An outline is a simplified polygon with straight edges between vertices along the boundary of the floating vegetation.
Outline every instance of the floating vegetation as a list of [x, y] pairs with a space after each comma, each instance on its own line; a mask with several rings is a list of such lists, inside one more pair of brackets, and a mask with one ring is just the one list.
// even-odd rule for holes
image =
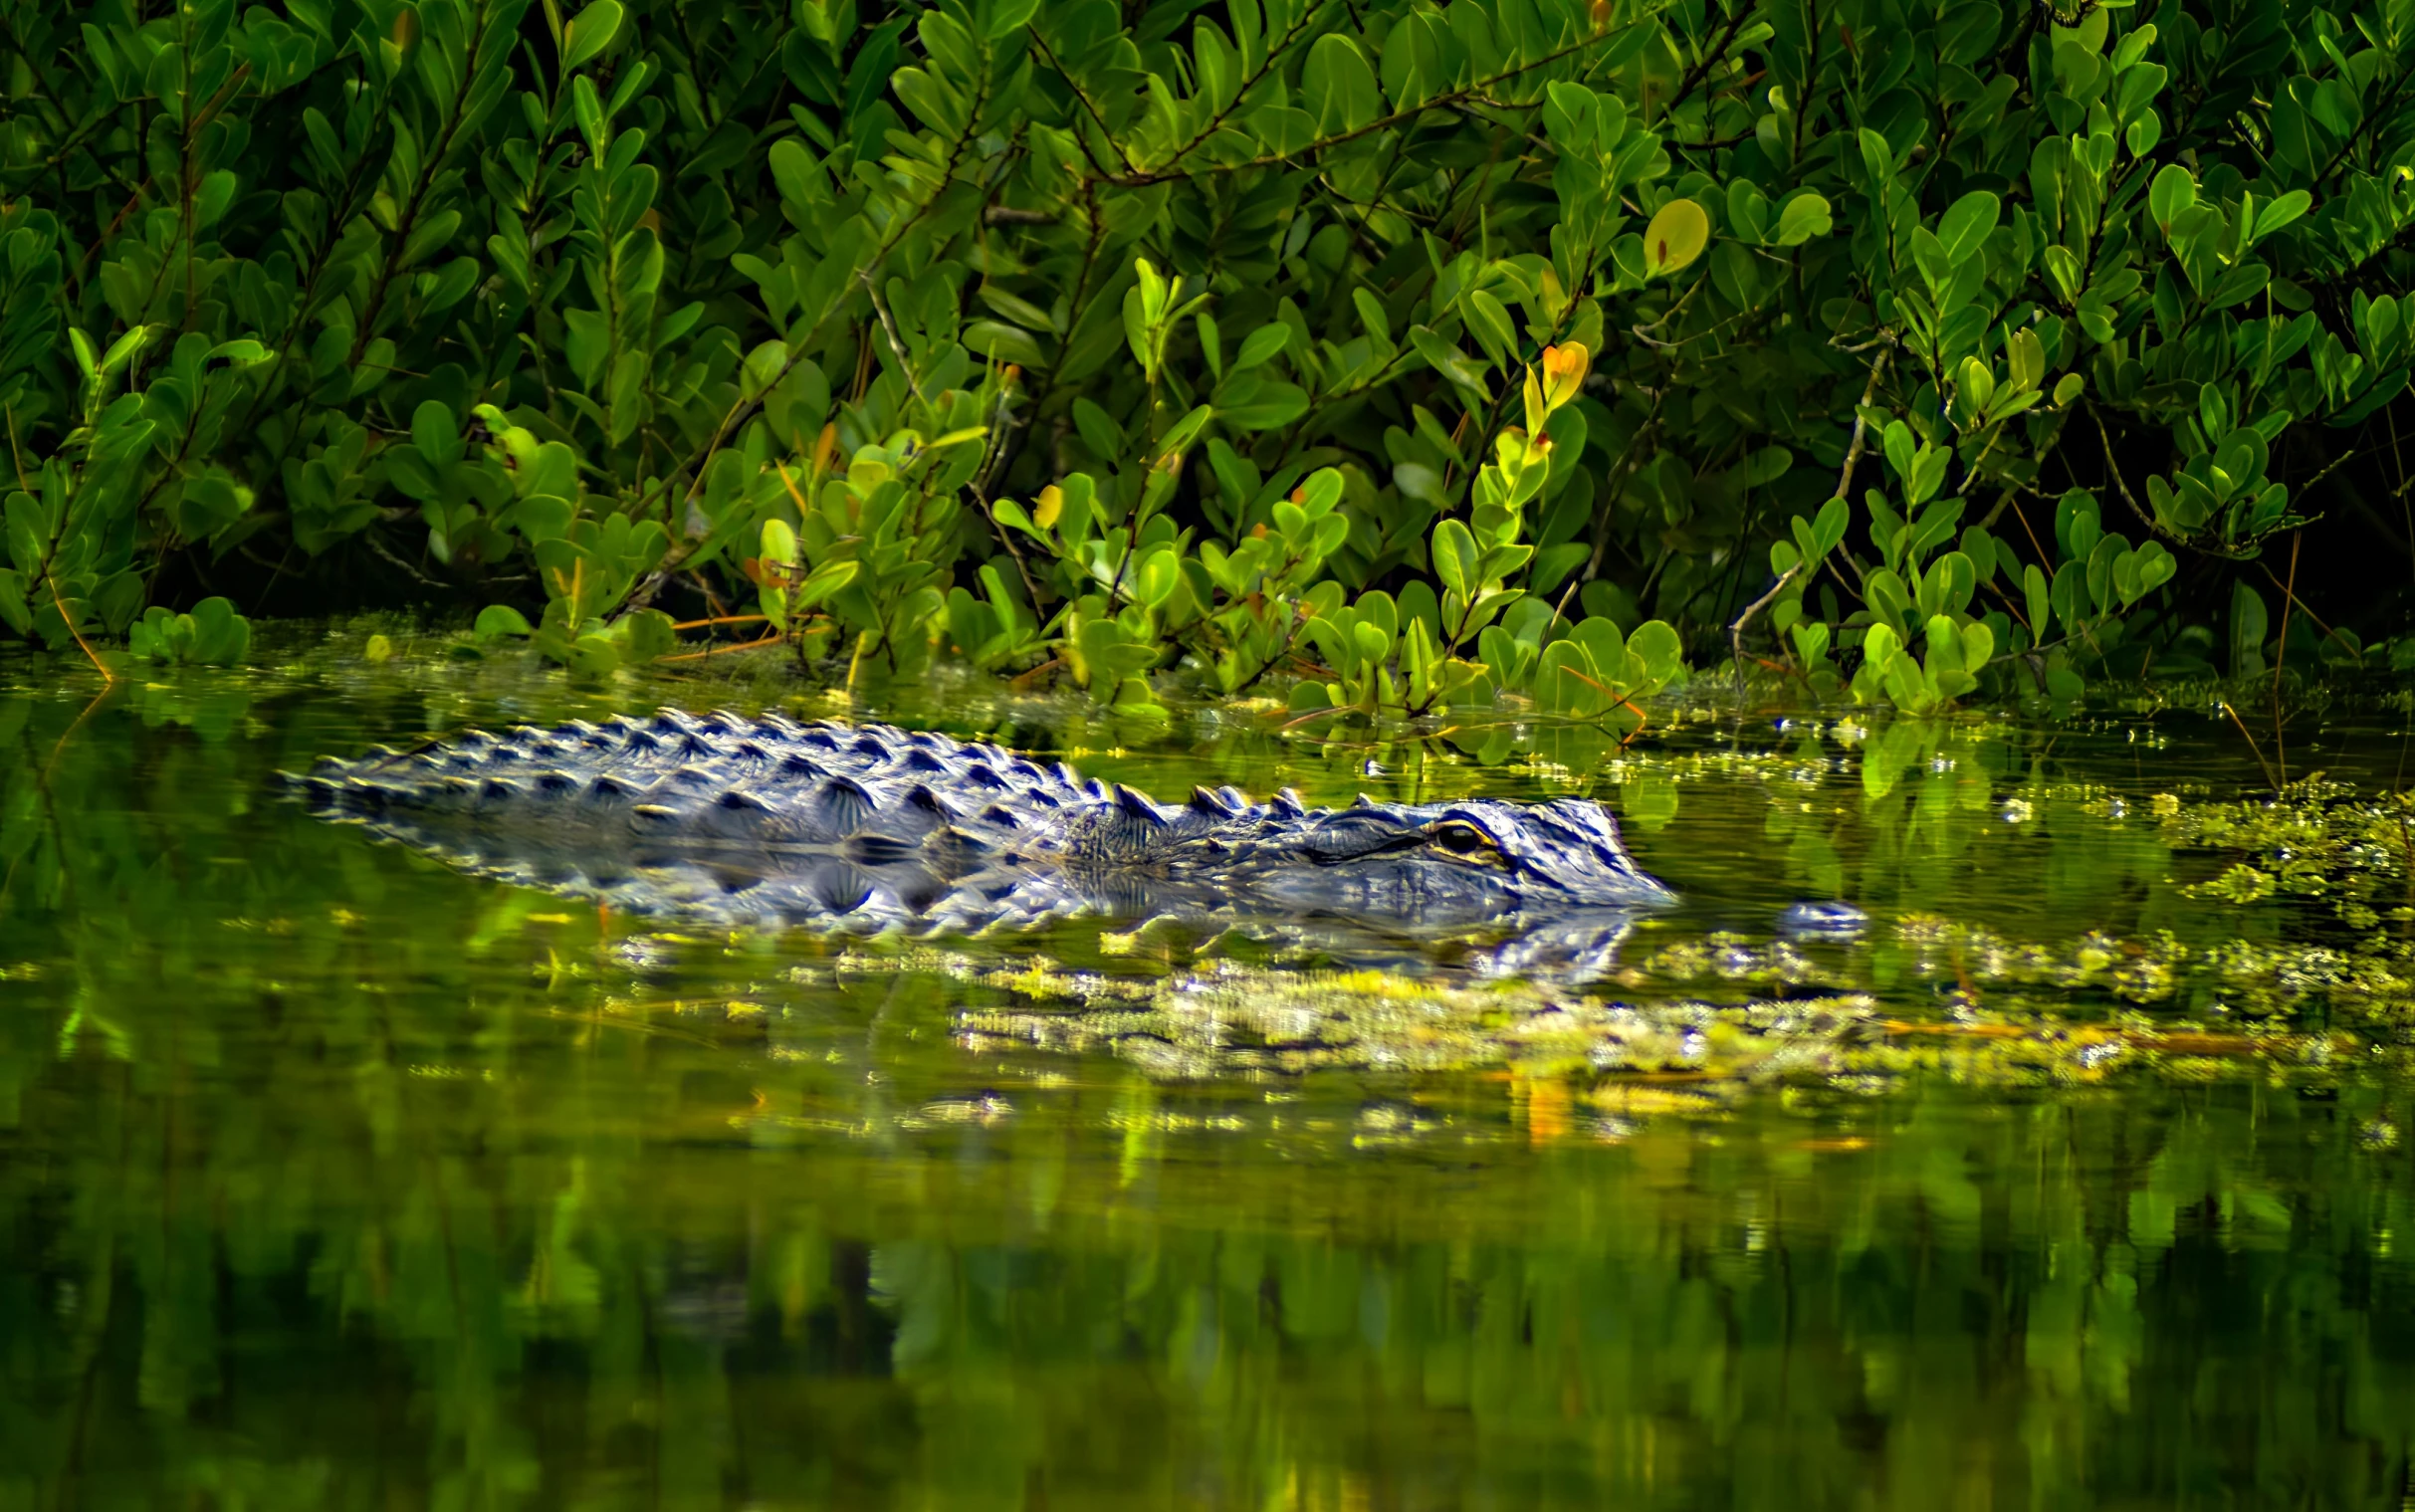
[[[1582, 1100], [1622, 1102], [1640, 1085], [1687, 1085], [1694, 1101], [1773, 1084], [1877, 1094], [1914, 1075], [1942, 1075], [1961, 1083], [2068, 1087], [2125, 1077], [2285, 1079], [2398, 1065], [2408, 1057], [2394, 1036], [2335, 1028], [2302, 1031], [2263, 1021], [2213, 1025], [2125, 1006], [2094, 1013], [2016, 994], [1998, 1008], [1966, 993], [1933, 1018], [1908, 1018], [1866, 990], [1814, 990], [1723, 999], [1631, 989], [1651, 984], [1655, 969], [1642, 965], [1606, 992], [1515, 980], [1412, 976], [1391, 971], [1269, 968], [1224, 960], [1201, 960], [1162, 973], [1070, 969], [1046, 956], [1007, 961], [920, 948], [897, 956], [861, 951], [791, 972], [788, 984], [737, 999], [676, 1005], [681, 1014], [741, 1026], [811, 1011], [797, 987], [928, 979], [949, 1009], [948, 1035], [969, 1059], [1045, 1080], [1047, 1063], [1110, 1055], [1162, 1083], [1270, 1086], [1339, 1073], [1376, 1085], [1417, 1085], [1483, 1072], [1557, 1083]], [[2136, 980], [2148, 967], [2099, 940], [2034, 967], [2050, 986], [2095, 972]], [[1725, 982], [1749, 982], [1732, 940], [1658, 952], [1657, 964], [1698, 963]], [[2272, 962], [2224, 958], [2208, 970], [2245, 981], [2284, 970]]]
[[[1284, 731], [1280, 708], [1182, 709], [1144, 741], [1114, 716], [985, 681], [924, 687], [921, 704], [801, 709], [1006, 739], [1151, 790], [1295, 784], [1317, 801], [1580, 792], [1609, 801], [1683, 904], [1637, 921], [1594, 981], [1502, 974], [1485, 941], [1347, 936], [1305, 919], [1255, 938], [1082, 918], [1033, 934], [856, 940], [611, 915], [355, 843], [270, 797], [274, 769], [455, 728], [682, 706], [794, 707], [795, 686], [732, 666], [578, 688], [490, 661], [413, 667], [436, 640], [389, 622], [384, 662], [350, 626], [290, 675], [176, 666], [105, 698], [0, 698], [0, 1192], [24, 1284], [0, 1290], [17, 1444], [82, 1456], [48, 1500], [150, 1505], [160, 1464], [191, 1466], [168, 1500], [322, 1503], [336, 1480], [377, 1481], [405, 1502], [552, 1503], [633, 1485], [688, 1502], [979, 1499], [965, 1454], [997, 1445], [996, 1500], [1038, 1499], [1019, 1446], [1115, 1443], [1163, 1480], [1098, 1488], [1090, 1500], [1382, 1506], [1394, 1483], [1232, 1465], [1243, 1440], [1347, 1451], [1377, 1425], [1405, 1448], [1540, 1445], [1490, 1499], [1673, 1507], [1704, 1499], [1689, 1466], [1758, 1465], [1739, 1507], [1852, 1500], [1887, 1465], [1963, 1463], [1998, 1424], [1996, 1500], [2180, 1502], [2168, 1450], [2211, 1424], [2281, 1422], [2230, 1486], [2243, 1501], [2367, 1505], [2394, 1482], [2388, 1403], [2415, 1399], [2405, 1330], [2415, 1058], [2393, 808], [2394, 727], [2320, 752], [2339, 785], [2268, 797], [2236, 740], [2192, 737], [2183, 712], [2091, 724], [1752, 718], [1667, 716], [1632, 750], [1543, 722]], [[1652, 1459], [1661, 1478], [1552, 1490], [1565, 1466]], [[2275, 880], [2244, 903], [2206, 886], [2238, 866]], [[880, 1478], [876, 1463], [948, 1468], [944, 1485]]]
[[2269, 799], [2173, 805], [2164, 819], [2165, 834], [2176, 845], [2209, 847], [2249, 854], [2212, 880], [2195, 886], [2191, 895], [2245, 903], [2276, 894], [2324, 902], [2348, 928], [2366, 932], [2385, 922], [2402, 927], [2396, 932], [2403, 941], [2415, 917], [2415, 792], [2363, 793], [2354, 785], [2316, 773], [2290, 784]]

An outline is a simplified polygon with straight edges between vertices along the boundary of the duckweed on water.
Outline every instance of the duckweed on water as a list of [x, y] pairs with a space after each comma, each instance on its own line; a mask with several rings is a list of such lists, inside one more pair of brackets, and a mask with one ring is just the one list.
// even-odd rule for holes
[[[1112, 1504], [1382, 1505], [1396, 1467], [1417, 1462], [1502, 1505], [1864, 1505], [1868, 1488], [1974, 1484], [1994, 1503], [2186, 1502], [2370, 1506], [2394, 1496], [2415, 1357], [2396, 1321], [2414, 1288], [2408, 967], [2397, 941], [2405, 857], [2368, 810], [2390, 787], [2397, 728], [2295, 734], [2291, 759], [2342, 785], [2271, 806], [2235, 738], [2181, 710], [2059, 725], [1743, 720], [1723, 695], [1628, 749], [1549, 725], [1282, 729], [1281, 712], [1180, 710], [1153, 730], [990, 683], [854, 707], [742, 671], [576, 687], [475, 663], [432, 667], [405, 625], [377, 662], [355, 628], [277, 673], [176, 670], [102, 698], [0, 697], [0, 1221], [14, 1238], [0, 1302], [0, 1502], [232, 1505], [317, 1507], [341, 1480], [400, 1504], [623, 1506], [640, 1486], [687, 1505]], [[1368, 942], [1297, 927], [1206, 941], [1151, 923], [1092, 921], [1029, 937], [841, 942], [631, 921], [459, 875], [305, 819], [273, 798], [272, 771], [468, 725], [593, 717], [664, 703], [850, 714], [1005, 739], [1150, 790], [1294, 784], [1313, 800], [1587, 791], [1620, 811], [1639, 854], [1684, 901], [1639, 921], [1599, 978], [1499, 977], [1480, 941]], [[1794, 905], [1833, 901], [1867, 915], [1859, 935], [1781, 935]], [[2205, 887], [2239, 864], [2277, 879], [2244, 904]]]
[[2415, 873], [2408, 864], [2415, 853], [2415, 791], [2369, 793], [2316, 772], [2288, 785], [2272, 799], [2174, 805], [2164, 824], [2172, 843], [2247, 853], [2220, 876], [2197, 887], [2196, 894], [2244, 904], [2277, 893], [2326, 905], [2347, 928], [2363, 933], [2387, 923], [2402, 942], [2415, 922]]

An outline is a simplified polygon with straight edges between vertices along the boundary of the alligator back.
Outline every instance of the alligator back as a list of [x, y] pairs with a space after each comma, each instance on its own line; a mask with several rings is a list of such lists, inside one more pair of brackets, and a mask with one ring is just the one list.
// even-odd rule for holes
[[1172, 913], [1201, 923], [1334, 919], [1391, 927], [1524, 929], [1582, 914], [1664, 903], [1668, 891], [1635, 867], [1608, 812], [1586, 798], [1523, 805], [1485, 799], [1309, 810], [1289, 791], [1256, 805], [1231, 788], [1200, 789], [1179, 808], [985, 745], [893, 729], [663, 713], [647, 719], [464, 735], [404, 753], [383, 750], [360, 761], [327, 760], [298, 783], [315, 808], [463, 869], [635, 912], [866, 932], [895, 928], [959, 933], [1092, 912], [1128, 918]]
[[1055, 859], [1064, 813], [1114, 803], [1112, 789], [988, 745], [960, 743], [932, 733], [664, 712], [647, 719], [519, 729], [498, 737], [478, 730], [408, 752], [381, 750], [361, 761], [324, 760], [298, 783], [313, 808], [470, 871], [597, 901], [626, 911], [872, 930], [907, 922], [950, 931], [1031, 923], [1081, 907]]

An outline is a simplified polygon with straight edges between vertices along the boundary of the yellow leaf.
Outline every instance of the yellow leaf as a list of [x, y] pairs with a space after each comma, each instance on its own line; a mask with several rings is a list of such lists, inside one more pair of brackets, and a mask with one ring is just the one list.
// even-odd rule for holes
[[1054, 484], [1043, 487], [1036, 499], [1032, 517], [1035, 524], [1042, 530], [1052, 528], [1061, 516], [1063, 504], [1063, 496], [1060, 488]]
[[1556, 323], [1566, 310], [1570, 301], [1554, 270], [1546, 266], [1541, 275], [1541, 292], [1545, 315]]
[[1683, 269], [1699, 257], [1706, 246], [1709, 234], [1708, 219], [1700, 207], [1690, 199], [1678, 198], [1668, 202], [1654, 215], [1646, 232], [1647, 269], [1651, 276], [1670, 274]]
[[1546, 347], [1542, 355], [1542, 387], [1546, 410], [1555, 410], [1572, 401], [1580, 393], [1590, 365], [1590, 352], [1584, 343], [1573, 341]]

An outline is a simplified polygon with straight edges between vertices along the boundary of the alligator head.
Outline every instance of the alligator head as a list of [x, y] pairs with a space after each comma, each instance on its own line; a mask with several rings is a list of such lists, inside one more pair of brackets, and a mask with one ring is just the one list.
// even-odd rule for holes
[[1365, 800], [1355, 807], [1239, 826], [1246, 836], [1231, 855], [1210, 863], [1230, 887], [1283, 911], [1304, 910], [1447, 926], [1672, 903], [1673, 893], [1636, 866], [1610, 813], [1591, 799], [1565, 798], [1529, 805], [1485, 798], [1410, 806]]

